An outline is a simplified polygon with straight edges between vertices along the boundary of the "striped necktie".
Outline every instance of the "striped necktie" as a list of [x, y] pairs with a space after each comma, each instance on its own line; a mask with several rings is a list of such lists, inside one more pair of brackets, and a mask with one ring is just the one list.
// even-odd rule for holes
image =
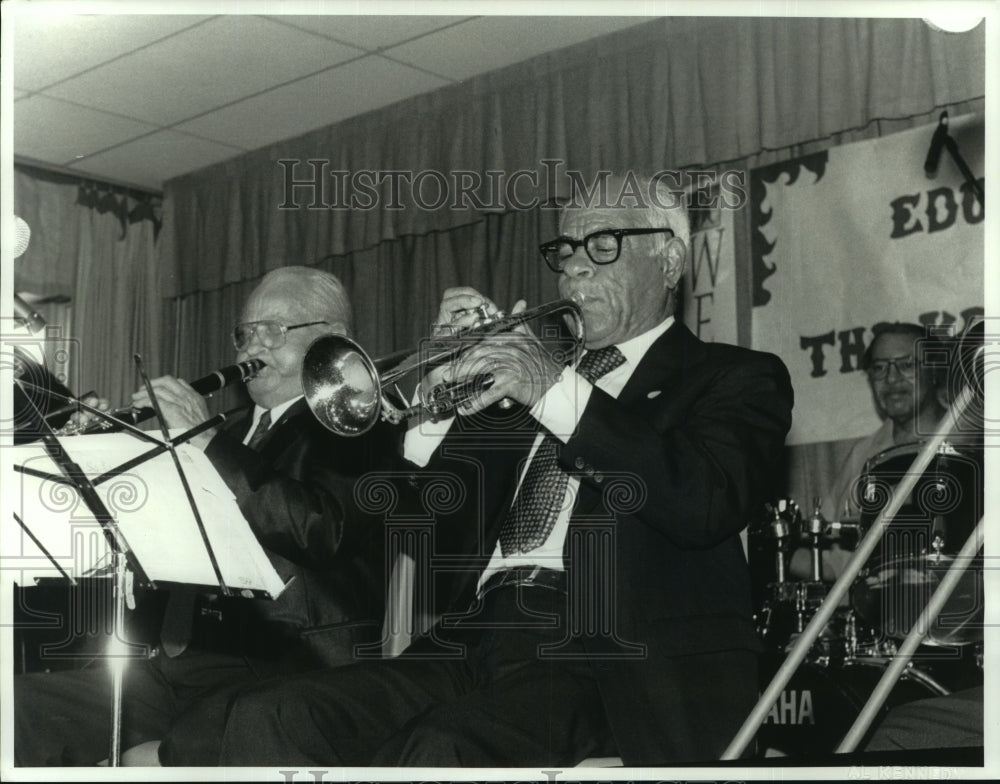
[[271, 415], [270, 410], [265, 410], [261, 416], [254, 432], [247, 444], [248, 447], [257, 451], [260, 444], [266, 436], [271, 424]]

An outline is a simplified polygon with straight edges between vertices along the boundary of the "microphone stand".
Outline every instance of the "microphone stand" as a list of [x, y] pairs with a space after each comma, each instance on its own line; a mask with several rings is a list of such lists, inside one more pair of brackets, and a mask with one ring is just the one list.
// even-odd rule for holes
[[968, 384], [961, 390], [933, 436], [920, 451], [909, 470], [894, 491], [890, 500], [860, 542], [854, 555], [805, 629], [795, 642], [781, 666], [738, 732], [722, 754], [720, 760], [737, 760], [752, 741], [757, 731], [786, 686], [805, 658], [812, 645], [826, 626], [885, 532], [951, 431], [953, 422], [959, 422], [976, 393]]

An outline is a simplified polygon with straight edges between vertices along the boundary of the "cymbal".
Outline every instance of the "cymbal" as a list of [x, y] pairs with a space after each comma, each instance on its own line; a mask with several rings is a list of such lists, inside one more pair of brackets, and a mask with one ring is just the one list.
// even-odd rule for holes
[[67, 398], [73, 399], [72, 392], [35, 357], [21, 346], [12, 345], [12, 351], [14, 378], [13, 419], [15, 444], [28, 443], [38, 439], [51, 428], [55, 429], [65, 425], [73, 411], [66, 409]]

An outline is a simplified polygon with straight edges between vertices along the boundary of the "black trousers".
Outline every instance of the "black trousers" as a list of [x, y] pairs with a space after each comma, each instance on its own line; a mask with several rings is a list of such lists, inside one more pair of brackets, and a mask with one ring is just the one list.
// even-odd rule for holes
[[[231, 695], [247, 684], [276, 673], [270, 663], [257, 662], [255, 667], [244, 657], [190, 649], [174, 659], [161, 654], [149, 659], [130, 659], [125, 672], [122, 717], [122, 749], [167, 737], [175, 726], [183, 732], [188, 757], [199, 756], [203, 761], [208, 748], [212, 758], [206, 764], [212, 764], [217, 753], [224, 712]], [[20, 675], [14, 678], [15, 764], [19, 766], [64, 766], [93, 765], [109, 756], [111, 730], [111, 677], [107, 668], [98, 660], [88, 669]], [[185, 714], [197, 708], [199, 722], [184, 721]], [[214, 722], [204, 720], [214, 715]]]
[[425, 641], [412, 646], [401, 657], [269, 681], [241, 692], [231, 703], [222, 742], [221, 765], [465, 766], [469, 767], [571, 765], [588, 756], [615, 754], [591, 665], [580, 650], [562, 650], [559, 658], [544, 655], [543, 645], [561, 642], [565, 635], [566, 594], [545, 587], [508, 585], [486, 592], [480, 612], [461, 621], [456, 628], [439, 632], [457, 651]]

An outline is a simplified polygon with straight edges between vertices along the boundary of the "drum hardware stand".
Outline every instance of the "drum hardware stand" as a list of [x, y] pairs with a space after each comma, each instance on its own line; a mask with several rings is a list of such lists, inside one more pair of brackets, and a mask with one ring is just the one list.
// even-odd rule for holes
[[[873, 691], [858, 717], [837, 748], [834, 753], [848, 753], [854, 750], [865, 735], [895, 684], [910, 665], [913, 654], [926, 636], [927, 631], [943, 609], [962, 576], [983, 545], [983, 519], [981, 518], [958, 555], [954, 560], [932, 596]], [[934, 682], [938, 689], [943, 689], [941, 685]], [[950, 693], [945, 689], [944, 694]]]
[[793, 501], [786, 501], [782, 499], [778, 504], [770, 508], [773, 514], [770, 525], [773, 536], [776, 542], [775, 567], [777, 578], [776, 583], [781, 584], [787, 582], [787, 570], [786, 559], [789, 547], [789, 541], [792, 531], [792, 525], [798, 517], [798, 510]]
[[[221, 594], [233, 595], [225, 582], [186, 477], [176, 453], [176, 445], [188, 440], [198, 433], [220, 424], [229, 414], [220, 414], [171, 440], [163, 419], [157, 398], [145, 373], [141, 357], [136, 353], [134, 359], [157, 416], [163, 438], [162, 442], [141, 430], [125, 422], [125, 429], [142, 439], [155, 442], [157, 447], [91, 480], [63, 447], [37, 406], [31, 404], [49, 431], [41, 436], [46, 451], [63, 474], [52, 474], [36, 471], [25, 471], [36, 476], [75, 488], [94, 518], [100, 525], [111, 552], [114, 583], [113, 596], [113, 623], [112, 640], [108, 649], [112, 684], [112, 712], [108, 767], [119, 767], [121, 758], [121, 720], [125, 666], [124, 615], [126, 603], [132, 605], [132, 586], [136, 577], [143, 583], [155, 588], [155, 582], [150, 580], [120, 530], [117, 523], [96, 491], [96, 485], [114, 477], [166, 451], [170, 452], [216, 575]], [[80, 407], [118, 424], [110, 414], [77, 401]], [[67, 575], [53, 559], [53, 565], [75, 585], [77, 580]], [[15, 515], [18, 524], [34, 539], [28, 527]], [[50, 390], [50, 394], [66, 397]]]
[[773, 509], [773, 518], [771, 522], [771, 529], [776, 542], [775, 565], [775, 569], [777, 577], [776, 583], [783, 583], [787, 581], [785, 558], [788, 546], [788, 539], [790, 531], [788, 522], [782, 518], [776, 505]]
[[[965, 386], [960, 391], [933, 437], [928, 440], [872, 525], [859, 543], [856, 552], [832, 587], [805, 630], [794, 643], [786, 658], [733, 739], [722, 754], [720, 760], [737, 760], [751, 743], [757, 731], [795, 672], [803, 662], [811, 646], [828, 623], [865, 563], [877, 546], [890, 523], [899, 511], [951, 430], [951, 422], [959, 422], [976, 394], [970, 386]], [[934, 606], [936, 618], [947, 597], [935, 602], [941, 589], [952, 576], [954, 563], [920, 619]], [[976, 545], [971, 536], [962, 552]], [[960, 571], [954, 578], [955, 584], [961, 575]], [[876, 710], [887, 695], [888, 687]], [[901, 668], [895, 669], [897, 678]], [[919, 641], [913, 643], [914, 650]]]
[[820, 539], [826, 526], [826, 522], [820, 511], [821, 501], [820, 497], [814, 497], [814, 510], [812, 516], [808, 517], [806, 529], [810, 538], [810, 548], [812, 559], [812, 581], [817, 583], [822, 581]]

